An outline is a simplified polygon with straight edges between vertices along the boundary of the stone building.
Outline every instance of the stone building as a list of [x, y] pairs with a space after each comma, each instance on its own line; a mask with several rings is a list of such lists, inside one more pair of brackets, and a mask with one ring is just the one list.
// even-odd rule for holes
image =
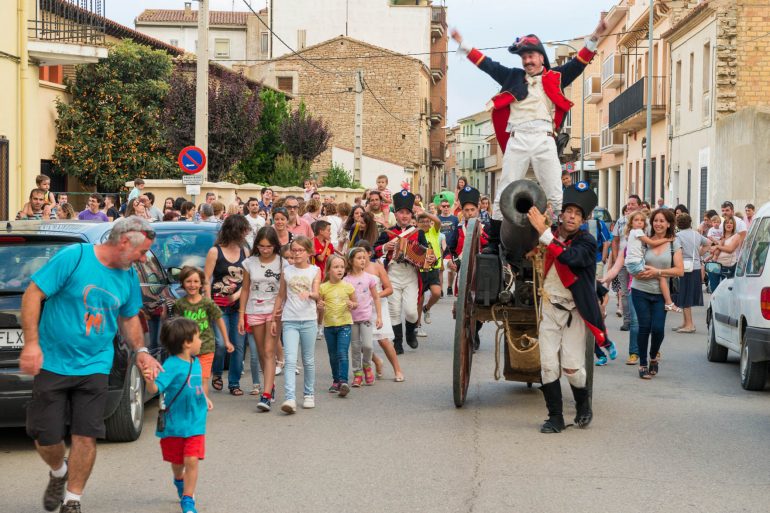
[[319, 156], [313, 164], [314, 171], [322, 172], [332, 166], [335, 149], [351, 152], [354, 147], [357, 75], [360, 70], [363, 80], [363, 89], [360, 98], [363, 103], [362, 150], [368, 158], [362, 160], [361, 181], [364, 186], [374, 186], [377, 175], [396, 166], [402, 170], [402, 177], [396, 182], [391, 178], [390, 187], [397, 190], [402, 179], [409, 181], [413, 189], [425, 195], [429, 194], [430, 140], [429, 135], [431, 130], [430, 109], [431, 72], [422, 60], [400, 54], [345, 36], [340, 36], [300, 50], [299, 55], [288, 54], [266, 63], [257, 64], [249, 68], [247, 76], [293, 94], [292, 108], [304, 102], [309, 113], [321, 117], [328, 123], [332, 136], [328, 150]]

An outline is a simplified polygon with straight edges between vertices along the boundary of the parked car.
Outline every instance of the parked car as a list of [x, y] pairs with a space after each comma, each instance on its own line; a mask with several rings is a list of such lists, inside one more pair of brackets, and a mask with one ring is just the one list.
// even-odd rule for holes
[[221, 223], [199, 222], [180, 222], [163, 222], [153, 223], [153, 228], [156, 232], [156, 238], [151, 248], [169, 277], [176, 296], [181, 296], [181, 286], [176, 279], [179, 270], [185, 266], [194, 266], [203, 270], [207, 253], [214, 245]]
[[[32, 377], [21, 373], [19, 367], [19, 357], [23, 344], [23, 335], [20, 322], [21, 298], [30, 281], [31, 275], [43, 266], [60, 250], [69, 245], [79, 243], [95, 244], [105, 241], [112, 227], [112, 223], [76, 221], [22, 221], [6, 223], [6, 230], [0, 233], [0, 286], [0, 427], [24, 426], [25, 422], [25, 408], [31, 397]], [[114, 341], [115, 350], [113, 366], [109, 378], [109, 394], [105, 412], [106, 438], [112, 441], [132, 441], [139, 437], [143, 426], [144, 402], [152, 397], [145, 392], [143, 377], [135, 363], [134, 352], [118, 334]], [[145, 333], [145, 344], [150, 348], [150, 324], [153, 318], [157, 319], [171, 296], [168, 279], [162, 266], [150, 251], [145, 262], [134, 264], [140, 280], [143, 303], [139, 316]], [[159, 349], [153, 348], [154, 357], [164, 358]]]
[[740, 355], [740, 377], [743, 388], [749, 390], [764, 390], [769, 373], [770, 357], [770, 269], [768, 265], [768, 249], [770, 245], [770, 202], [761, 207], [753, 219], [748, 233], [742, 245], [735, 270], [735, 276], [722, 281], [713, 293], [706, 315], [708, 329], [707, 350], [707, 360], [714, 362], [726, 362], [729, 349]]
[[602, 207], [595, 207], [592, 213], [592, 219], [601, 220], [606, 224], [609, 229], [613, 221], [611, 215], [607, 209]]

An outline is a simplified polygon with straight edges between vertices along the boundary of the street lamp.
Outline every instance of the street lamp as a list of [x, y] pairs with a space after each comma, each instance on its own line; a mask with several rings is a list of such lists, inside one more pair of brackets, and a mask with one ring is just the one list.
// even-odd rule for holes
[[[581, 124], [580, 147], [580, 169], [579, 180], [581, 181], [585, 179], [584, 161], [584, 151], [585, 119], [585, 81], [581, 76], [581, 80], [583, 80], [581, 104]], [[558, 42], [546, 42], [545, 44], [549, 47], [554, 48], [558, 46], [562, 46], [570, 48], [576, 55], [579, 51], [575, 47], [569, 44]]]

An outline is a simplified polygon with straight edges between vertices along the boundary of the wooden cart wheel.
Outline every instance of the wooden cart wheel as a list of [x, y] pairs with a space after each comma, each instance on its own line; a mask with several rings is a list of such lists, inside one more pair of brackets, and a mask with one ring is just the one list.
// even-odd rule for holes
[[479, 252], [479, 240], [481, 223], [474, 219], [470, 219], [467, 226], [458, 281], [458, 296], [455, 303], [455, 328], [453, 370], [453, 387], [454, 403], [456, 407], [462, 407], [465, 401], [469, 384], [472, 362], [473, 346], [476, 324], [474, 313], [474, 302], [476, 290], [476, 258]]

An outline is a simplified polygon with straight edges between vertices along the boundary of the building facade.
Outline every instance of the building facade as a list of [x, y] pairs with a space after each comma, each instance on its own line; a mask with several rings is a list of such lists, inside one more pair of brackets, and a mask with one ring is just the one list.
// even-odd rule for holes
[[458, 120], [458, 128], [456, 140], [457, 154], [457, 171], [454, 181], [450, 184], [453, 191], [456, 186], [456, 180], [461, 176], [467, 177], [470, 185], [476, 188], [483, 194], [490, 194], [491, 188], [490, 176], [486, 169], [486, 159], [490, 154], [491, 149], [488, 137], [494, 136], [494, 130], [492, 126], [490, 111], [486, 110]]

